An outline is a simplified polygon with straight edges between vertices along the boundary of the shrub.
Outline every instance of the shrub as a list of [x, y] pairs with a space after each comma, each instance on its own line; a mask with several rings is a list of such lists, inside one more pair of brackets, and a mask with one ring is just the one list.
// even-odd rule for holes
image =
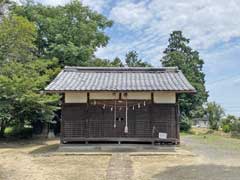
[[240, 121], [235, 121], [232, 126], [232, 129], [230, 130], [235, 131], [239, 133], [240, 133]]
[[219, 129], [219, 125], [218, 121], [212, 121], [214, 122], [210, 122], [210, 129], [218, 131], [217, 130]]
[[25, 127], [21, 128], [15, 127], [7, 127], [4, 132], [5, 137], [10, 138], [20, 138], [24, 139], [32, 137], [33, 131], [32, 127]]
[[189, 131], [191, 128], [191, 122], [189, 118], [187, 116], [183, 115], [181, 117], [180, 127], [180, 131], [186, 132], [190, 132]]
[[229, 124], [224, 124], [226, 125], [223, 125], [222, 129], [225, 133], [229, 133], [231, 129]]
[[13, 133], [14, 129], [13, 127], [6, 127], [4, 131], [4, 136], [7, 137], [11, 137], [14, 132]]
[[32, 137], [33, 131], [34, 130], [30, 127], [26, 127], [21, 129], [18, 131], [18, 137], [21, 138], [28, 138]]
[[240, 135], [240, 121], [238, 120], [239, 121], [235, 121], [232, 126], [231, 131], [231, 135], [234, 137], [238, 137], [239, 139]]
[[187, 122], [183, 121], [184, 122], [180, 122], [180, 131], [187, 132], [191, 129], [191, 125]]

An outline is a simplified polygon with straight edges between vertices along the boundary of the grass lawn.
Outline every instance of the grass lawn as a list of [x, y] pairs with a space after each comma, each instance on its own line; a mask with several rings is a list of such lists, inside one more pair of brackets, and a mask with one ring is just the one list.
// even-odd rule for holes
[[190, 133], [184, 133], [186, 132], [181, 133], [181, 135], [182, 137], [189, 136], [194, 139], [198, 141], [202, 144], [206, 144], [220, 148], [232, 150], [240, 151], [240, 139], [230, 137], [230, 135], [221, 131], [212, 131], [210, 134], [208, 129], [195, 128], [193, 129], [192, 129]]
[[218, 146], [216, 147], [232, 150], [239, 150], [240, 152], [240, 140], [238, 139], [237, 139], [226, 137], [221, 136], [217, 135], [211, 134], [209, 135], [193, 135], [193, 139], [194, 138], [198, 139], [201, 143], [210, 144], [214, 146]]

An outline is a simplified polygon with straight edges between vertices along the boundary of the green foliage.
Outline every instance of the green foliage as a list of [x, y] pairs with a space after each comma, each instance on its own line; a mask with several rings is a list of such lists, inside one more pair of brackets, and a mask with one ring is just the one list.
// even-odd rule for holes
[[31, 127], [27, 127], [19, 128], [15, 126], [11, 127], [7, 127], [4, 132], [4, 136], [8, 138], [23, 138], [23, 139], [32, 137], [33, 133], [33, 129]]
[[36, 34], [36, 30], [34, 24], [30, 22], [26, 19], [22, 17], [18, 16], [11, 16], [9, 17], [5, 17], [2, 22], [0, 26], [0, 64], [1, 64], [10, 60], [15, 60], [21, 62], [25, 62], [29, 60], [33, 59], [33, 52], [35, 49], [34, 41], [35, 41]]
[[112, 22], [102, 15], [83, 6], [80, 1], [74, 0], [64, 6], [46, 6], [39, 4], [35, 4], [29, 1], [21, 6], [16, 6], [14, 10], [15, 14], [25, 17], [36, 25], [37, 29], [37, 37], [36, 42], [37, 50], [37, 55], [40, 57], [46, 57], [50, 58], [57, 57], [61, 66], [68, 65], [72, 65], [87, 66], [89, 61], [98, 47], [106, 46], [108, 42], [109, 38], [103, 32], [107, 27], [111, 27]]
[[127, 66], [130, 67], [151, 67], [151, 65], [146, 62], [142, 61], [142, 59], [140, 59], [139, 60], [138, 55], [136, 51], [132, 51], [128, 52], [125, 56], [125, 61]]
[[231, 132], [231, 135], [234, 137], [240, 137], [240, 118], [238, 118], [232, 115], [229, 115], [221, 119], [221, 126], [223, 131], [227, 133]]
[[112, 61], [108, 60], [108, 59], [92, 58], [93, 59], [89, 61], [89, 66], [92, 67], [121, 67], [124, 65], [122, 64], [120, 59], [115, 59]]
[[229, 131], [227, 130], [229, 133], [232, 129], [233, 123], [237, 121], [237, 118], [236, 117], [232, 115], [228, 115], [227, 117], [221, 119], [221, 126], [224, 132], [226, 132], [225, 128], [228, 127], [229, 127]]
[[24, 125], [31, 125], [34, 121], [38, 120], [45, 121], [50, 121], [54, 115], [54, 111], [58, 109], [59, 95], [51, 95], [41, 94], [40, 92], [59, 71], [59, 69], [57, 65], [58, 63], [56, 59], [51, 61], [47, 60], [40, 59], [23, 64], [15, 61], [13, 61], [6, 63], [1, 67], [0, 72], [0, 119], [2, 127], [11, 126], [15, 126], [24, 127]]
[[183, 36], [181, 31], [173, 31], [170, 35], [168, 47], [164, 51], [165, 56], [161, 60], [163, 66], [167, 67], [168, 66], [176, 66], [180, 68], [186, 77], [195, 88], [197, 92], [194, 96], [190, 94], [185, 94], [179, 95], [178, 99], [179, 101], [181, 113], [186, 115], [190, 117], [195, 111], [201, 107], [203, 103], [207, 101], [208, 94], [205, 87], [205, 81], [204, 77], [205, 77], [203, 70], [202, 70], [204, 62], [199, 56], [199, 54], [197, 51], [193, 50], [188, 45], [190, 40]]
[[4, 136], [7, 137], [11, 137], [15, 135], [14, 131], [14, 127], [6, 127], [4, 130]]
[[111, 61], [106, 59], [95, 58], [91, 60], [90, 59], [89, 66], [92, 67], [111, 67]]
[[222, 117], [224, 114], [224, 109], [219, 105], [214, 102], [210, 102], [206, 104], [206, 106], [205, 111], [209, 119], [209, 122], [210, 128], [214, 130], [218, 130], [220, 123], [220, 121]]
[[[89, 61], [88, 65], [92, 67], [94, 66], [101, 67], [124, 67], [124, 65], [119, 57], [114, 58], [112, 61], [111, 61], [107, 59], [102, 59], [94, 57]], [[127, 67], [151, 67], [151, 64], [148, 63], [138, 58], [138, 55], [136, 51], [131, 51], [126, 54], [125, 62]]]
[[191, 128], [191, 123], [190, 119], [186, 116], [182, 115], [184, 116], [181, 116], [180, 129], [180, 131], [185, 132], [189, 132], [189, 131]]
[[231, 130], [230, 125], [228, 124], [226, 124], [222, 126], [222, 130], [226, 133], [229, 133]]
[[111, 63], [113, 67], [124, 67], [124, 66], [120, 58], [118, 57], [114, 58], [114, 59]]
[[240, 138], [240, 119], [236, 121], [235, 121], [232, 126], [231, 133], [232, 136], [235, 137]]
[[191, 125], [189, 123], [185, 122], [180, 122], [180, 131], [185, 132], [189, 132], [190, 128], [191, 130]]

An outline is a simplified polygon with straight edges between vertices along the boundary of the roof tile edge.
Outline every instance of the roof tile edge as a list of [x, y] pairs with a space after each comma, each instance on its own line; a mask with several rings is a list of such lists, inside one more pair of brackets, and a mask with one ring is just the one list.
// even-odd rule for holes
[[88, 67], [70, 66], [65, 66], [64, 69], [64, 71], [139, 71], [137, 72], [141, 71], [148, 72], [146, 71], [163, 72], [177, 72], [179, 71], [178, 67]]

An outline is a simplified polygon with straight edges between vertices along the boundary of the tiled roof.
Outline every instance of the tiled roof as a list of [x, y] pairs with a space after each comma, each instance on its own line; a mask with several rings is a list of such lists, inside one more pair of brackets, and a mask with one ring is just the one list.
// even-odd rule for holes
[[45, 89], [47, 91], [54, 91], [58, 92], [71, 91], [168, 91], [191, 92], [195, 92], [194, 88], [188, 81], [184, 76], [182, 72], [175, 67], [159, 68], [141, 68], [123, 67], [119, 68], [111, 67], [65, 67], [58, 75]]

